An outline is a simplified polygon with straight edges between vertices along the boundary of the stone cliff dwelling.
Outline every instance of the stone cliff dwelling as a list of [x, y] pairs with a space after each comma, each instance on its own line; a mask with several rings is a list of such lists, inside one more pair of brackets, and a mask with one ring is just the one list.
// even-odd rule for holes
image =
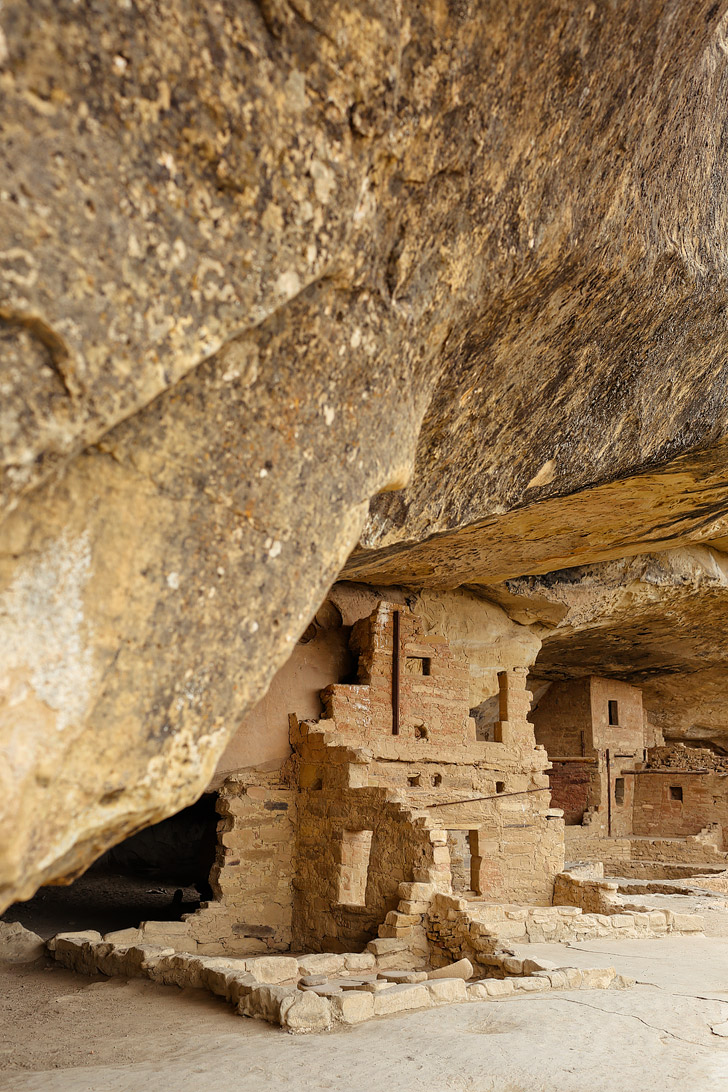
[[704, 746], [665, 745], [661, 732], [652, 725], [643, 706], [641, 688], [617, 680], [593, 676], [550, 683], [530, 714], [537, 742], [548, 751], [552, 808], [560, 808], [564, 814], [567, 859], [595, 857], [614, 866], [617, 860], [671, 861], [687, 865], [692, 861], [725, 861], [728, 844], [728, 760]]
[[[287, 713], [288, 744], [279, 759], [230, 770], [234, 747], [199, 805], [122, 843], [68, 890], [68, 907], [47, 888], [20, 913], [28, 923], [52, 920], [58, 935], [49, 942], [57, 960], [72, 968], [114, 975], [138, 974], [179, 985], [202, 985], [233, 1000], [242, 1014], [261, 1017], [293, 1030], [320, 1030], [336, 1021], [354, 1025], [377, 1015], [523, 990], [623, 987], [629, 982], [606, 968], [577, 971], [517, 955], [512, 945], [616, 935], [621, 938], [692, 934], [700, 929], [700, 918], [628, 903], [604, 876], [604, 863], [620, 859], [621, 872], [635, 876], [648, 856], [637, 849], [642, 821], [654, 862], [667, 842], [683, 842], [680, 860], [722, 872], [726, 862], [716, 824], [695, 839], [686, 816], [667, 835], [652, 796], [654, 783], [667, 784], [671, 795], [664, 822], [675, 816], [675, 788], [722, 774], [653, 768], [639, 688], [597, 677], [551, 686], [532, 712], [525, 665], [494, 671], [499, 718], [483, 740], [470, 713], [472, 675], [467, 661], [405, 603], [349, 589], [321, 610], [299, 648], [319, 644], [301, 676], [275, 679], [268, 700], [280, 719], [281, 701], [303, 702], [318, 669], [349, 676], [319, 689], [320, 716]], [[146, 889], [153, 912], [144, 920], [114, 920], [102, 899], [118, 899], [117, 913], [135, 914], [145, 904], [131, 878], [149, 880], [155, 866], [167, 883], [186, 880], [169, 905], [169, 887]], [[344, 627], [341, 613], [353, 605], [357, 619]], [[214, 853], [208, 884], [199, 868]], [[101, 901], [92, 881], [103, 876]]]
[[587, 1092], [713, 1092], [728, 1075], [728, 129], [728, 0], [395, 0], [0, 0], [0, 1092], [201, 1092], [233, 1086], [237, 1092]]

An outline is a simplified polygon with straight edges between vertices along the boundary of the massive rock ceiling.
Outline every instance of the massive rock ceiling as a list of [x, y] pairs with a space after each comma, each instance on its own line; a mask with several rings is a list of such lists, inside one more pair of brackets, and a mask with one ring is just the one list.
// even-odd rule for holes
[[0, 11], [0, 85], [2, 89], [0, 312], [4, 524], [0, 552], [2, 694], [0, 900], [28, 896], [40, 882], [82, 869], [103, 847], [195, 798], [243, 712], [265, 689], [358, 542], [346, 572], [357, 579], [446, 587], [476, 585], [720, 536], [728, 503], [726, 366], [726, 4], [689, 0], [625, 6], [534, 1], [130, 0], [114, 5], [57, 0], [5, 0]]

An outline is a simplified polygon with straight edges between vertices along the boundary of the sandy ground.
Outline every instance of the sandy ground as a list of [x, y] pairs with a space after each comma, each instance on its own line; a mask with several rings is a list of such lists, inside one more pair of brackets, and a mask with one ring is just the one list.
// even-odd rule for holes
[[627, 991], [562, 992], [501, 1002], [449, 1006], [414, 1014], [378, 1019], [353, 1030], [340, 1028], [322, 1035], [291, 1036], [265, 1024], [238, 1017], [226, 1003], [199, 991], [159, 987], [147, 981], [82, 977], [46, 959], [24, 966], [0, 965], [0, 1092], [201, 1092], [221, 1088], [244, 1092], [320, 1092], [627, 1092], [728, 1092], [728, 1040], [710, 1029], [728, 1023], [728, 907], [723, 899], [704, 902], [677, 896], [649, 896], [650, 903], [705, 912], [710, 936], [622, 942], [593, 941], [577, 945], [530, 945], [520, 951], [546, 956], [561, 965], [610, 966], [637, 979], [637, 986]]

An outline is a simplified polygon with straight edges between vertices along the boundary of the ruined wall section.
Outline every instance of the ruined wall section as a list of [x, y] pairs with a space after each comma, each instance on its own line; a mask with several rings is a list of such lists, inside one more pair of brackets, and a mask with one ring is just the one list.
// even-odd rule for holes
[[194, 945], [187, 948], [205, 954], [243, 955], [288, 950], [292, 937], [293, 893], [292, 883], [297, 813], [295, 791], [281, 779], [280, 773], [250, 772], [226, 780], [219, 793], [218, 849], [210, 880], [216, 899], [186, 918], [187, 932]]
[[581, 756], [594, 753], [591, 732], [591, 699], [589, 678], [554, 682], [545, 693], [532, 713], [530, 718], [534, 726], [536, 742], [545, 747], [551, 759], [557, 758]]
[[[306, 950], [343, 952], [360, 950], [375, 936], [390, 911], [395, 911], [399, 903], [398, 884], [426, 877], [432, 880], [436, 864], [425, 817], [411, 809], [392, 801], [383, 789], [369, 788], [346, 793], [313, 790], [301, 795], [295, 886], [295, 910], [294, 947]], [[443, 868], [440, 873], [441, 882], [447, 887], [450, 874]]]
[[632, 833], [634, 783], [629, 773], [645, 755], [645, 720], [640, 689], [617, 680], [591, 677], [558, 682], [550, 687], [532, 714], [536, 738], [547, 750], [553, 767], [550, 773], [553, 806], [563, 809], [566, 825], [587, 825], [591, 836], [617, 838]]
[[[469, 708], [467, 666], [452, 653], [443, 637], [423, 636], [419, 620], [409, 611], [384, 603], [352, 630], [352, 647], [359, 655], [358, 683], [331, 685], [321, 694], [327, 716], [318, 723], [290, 721], [300, 789], [298, 863], [296, 882], [296, 943], [347, 950], [385, 919], [384, 928], [395, 927], [390, 917], [398, 904], [400, 882], [428, 883], [447, 893], [453, 886], [449, 845], [459, 845], [464, 855], [455, 882], [464, 882], [469, 868], [472, 894], [550, 904], [554, 878], [563, 865], [563, 824], [558, 815], [550, 815], [546, 753], [535, 746], [532, 727], [525, 718], [531, 702], [525, 687], [526, 668], [499, 673], [501, 721], [495, 726], [500, 742], [477, 742]], [[363, 905], [354, 908], [336, 897], [342, 869], [350, 867], [351, 836], [357, 832], [372, 831]], [[415, 926], [397, 917], [396, 928]]]
[[727, 849], [726, 835], [728, 828], [728, 773], [672, 770], [646, 770], [634, 775], [634, 808], [633, 831], [636, 836], [657, 837], [687, 837], [697, 835], [705, 828], [716, 823], [722, 829], [718, 848]]
[[581, 825], [589, 807], [595, 799], [593, 784], [595, 769], [593, 762], [585, 761], [566, 762], [553, 760], [549, 776], [551, 791], [551, 807], [563, 810], [565, 826]]

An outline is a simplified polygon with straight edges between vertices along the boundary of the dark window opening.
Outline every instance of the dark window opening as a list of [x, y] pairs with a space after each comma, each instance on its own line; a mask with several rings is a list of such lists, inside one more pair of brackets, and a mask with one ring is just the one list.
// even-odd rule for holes
[[452, 891], [461, 893], [471, 890], [472, 874], [471, 859], [470, 832], [466, 830], [447, 830], [447, 843], [450, 854], [450, 860]]
[[681, 786], [669, 786], [669, 798], [670, 800], [682, 802], [683, 800], [683, 790]]
[[497, 794], [505, 793], [505, 782], [501, 781], [496, 781], [495, 786], [495, 790]]
[[615, 779], [614, 798], [616, 805], [623, 805], [625, 797], [625, 780], [622, 776]]
[[614, 726], [619, 726], [619, 721], [618, 702], [615, 700], [608, 700], [608, 724]]
[[405, 673], [412, 675], [430, 676], [431, 672], [431, 658], [413, 657], [406, 657], [405, 662]]
[[416, 787], [420, 786], [421, 782], [421, 775], [415, 775], [408, 777], [408, 783], [410, 787]]
[[442, 775], [438, 773], [432, 776], [432, 786], [437, 787], [442, 784]]

